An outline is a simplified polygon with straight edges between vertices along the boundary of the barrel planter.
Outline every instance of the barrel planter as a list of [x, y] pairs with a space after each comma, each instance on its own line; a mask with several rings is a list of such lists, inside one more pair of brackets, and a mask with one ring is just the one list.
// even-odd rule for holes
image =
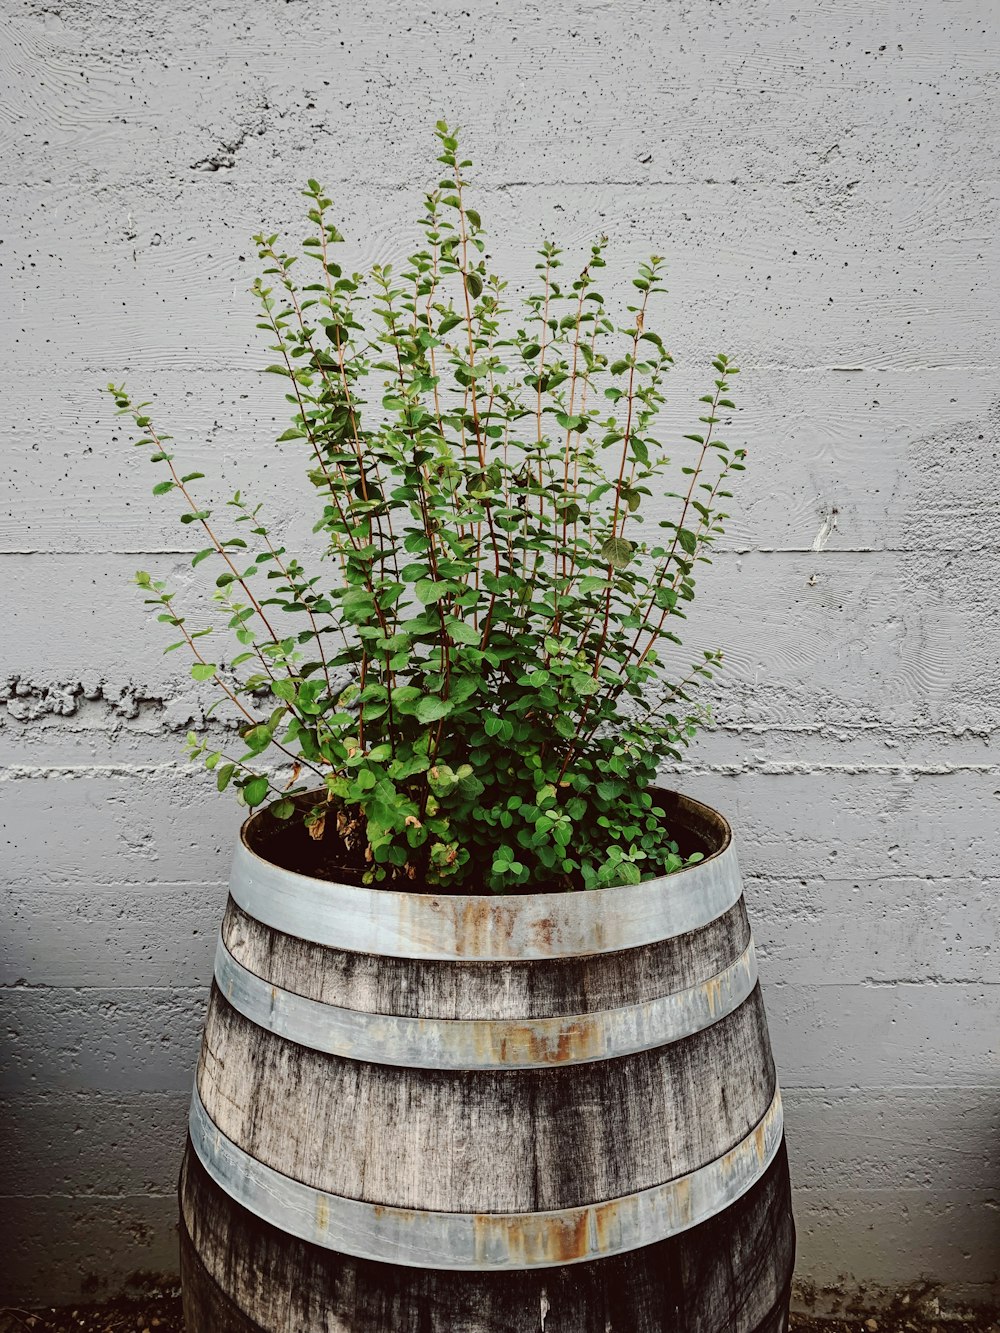
[[237, 850], [196, 1082], [180, 1188], [184, 1311], [189, 1333], [779, 1333], [786, 1328], [794, 1241], [781, 1106], [732, 836], [722, 816], [687, 797], [656, 793], [683, 850], [701, 849], [706, 859], [672, 876], [602, 891], [492, 897], [396, 892], [301, 873], [315, 855], [301, 831], [260, 812], [247, 821]]

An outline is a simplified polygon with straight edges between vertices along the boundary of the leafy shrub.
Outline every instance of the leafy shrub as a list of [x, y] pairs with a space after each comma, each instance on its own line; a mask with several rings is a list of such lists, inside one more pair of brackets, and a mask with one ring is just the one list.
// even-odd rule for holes
[[[548, 242], [539, 253], [537, 289], [517, 303], [487, 266], [481, 216], [465, 202], [467, 167], [452, 131], [438, 123], [442, 179], [425, 200], [422, 247], [401, 267], [346, 274], [333, 256], [342, 236], [328, 216], [332, 203], [314, 179], [305, 191], [312, 232], [297, 255], [285, 253], [274, 234], [254, 237], [264, 273], [252, 286], [276, 362], [267, 369], [287, 380], [293, 424], [278, 438], [301, 450], [320, 506], [315, 528], [338, 572], [325, 580], [290, 556], [254, 504], [238, 493], [228, 502], [234, 535], [225, 536], [194, 491], [203, 474], [181, 471], [170, 440], [122, 387], [108, 386], [120, 412], [133, 417], [152, 461], [165, 470], [153, 493], [181, 501], [180, 521], [206, 535], [192, 563], [216, 562], [215, 598], [243, 650], [227, 661], [206, 627], [192, 629], [165, 582], [141, 571], [136, 581], [194, 658], [193, 678], [214, 683], [241, 721], [242, 750], [230, 757], [191, 733], [188, 747], [249, 807], [269, 800], [278, 818], [304, 817], [314, 839], [333, 839], [372, 882], [401, 881], [465, 891], [604, 887], [676, 870], [685, 863], [648, 790], [662, 761], [676, 760], [703, 718], [691, 695], [721, 655], [707, 651], [672, 685], [665, 680], [660, 650], [681, 643], [674, 629], [695, 592], [695, 571], [723, 527], [727, 481], [745, 456], [714, 436], [737, 367], [717, 356], [677, 492], [670, 491], [665, 443], [654, 432], [673, 358], [649, 322], [649, 307], [662, 289], [663, 259], [641, 264], [623, 326], [617, 325], [596, 286], [607, 238], [596, 240], [578, 277], [562, 280], [562, 251]], [[653, 540], [642, 535], [644, 510], [658, 493], [678, 504]], [[261, 768], [271, 750], [294, 765], [286, 784]], [[297, 281], [301, 256], [311, 262], [314, 281]]]

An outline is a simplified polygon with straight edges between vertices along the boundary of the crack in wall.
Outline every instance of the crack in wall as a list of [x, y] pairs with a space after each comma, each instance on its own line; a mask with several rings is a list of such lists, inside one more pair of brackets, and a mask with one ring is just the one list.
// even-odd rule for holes
[[247, 123], [239, 127], [235, 134], [221, 141], [216, 149], [190, 164], [192, 170], [207, 172], [232, 169], [235, 165], [237, 155], [252, 136], [262, 137], [267, 133], [268, 127], [266, 113], [271, 110], [271, 105], [266, 94], [258, 94], [256, 115]]

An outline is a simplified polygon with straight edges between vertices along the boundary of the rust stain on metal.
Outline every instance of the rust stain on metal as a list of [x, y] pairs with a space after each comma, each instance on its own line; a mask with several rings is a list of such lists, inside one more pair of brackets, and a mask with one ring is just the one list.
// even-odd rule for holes
[[686, 1223], [692, 1220], [692, 1204], [691, 1181], [686, 1177], [680, 1177], [674, 1183], [672, 1193], [672, 1201], [675, 1207], [675, 1215]]
[[712, 977], [703, 983], [701, 988], [707, 999], [710, 1013], [714, 1016], [722, 1006], [722, 991], [718, 977]]
[[506, 1255], [526, 1265], [567, 1263], [586, 1257], [589, 1253], [589, 1209], [581, 1209], [568, 1216], [474, 1214], [472, 1220], [474, 1250], [477, 1260], [482, 1261], [499, 1249]]
[[622, 1201], [611, 1201], [593, 1205], [592, 1212], [595, 1232], [597, 1252], [603, 1254], [616, 1247], [621, 1228]]
[[[540, 916], [532, 916], [533, 903], [515, 898], [507, 900], [472, 896], [452, 899], [435, 899], [432, 904], [434, 912], [444, 916], [452, 928], [456, 956], [466, 958], [518, 958], [526, 947], [539, 957], [563, 957], [566, 921], [556, 912], [551, 910]], [[593, 950], [604, 950], [607, 933], [603, 922], [597, 920], [592, 924]]]
[[753, 1136], [753, 1146], [759, 1163], [763, 1163], [766, 1147], [766, 1125], [763, 1120], [757, 1127]]
[[533, 942], [541, 952], [548, 953], [553, 950], [555, 936], [557, 928], [552, 916], [548, 915], [537, 920], [532, 923], [532, 930]]
[[497, 1060], [504, 1064], [556, 1065], [599, 1058], [604, 1052], [604, 1030], [601, 1013], [590, 1016], [578, 1016], [555, 1028], [544, 1020], [537, 1022], [484, 1023], [472, 1026], [477, 1057], [484, 1063]]
[[738, 1144], [719, 1160], [719, 1166], [724, 1175], [728, 1177], [738, 1170], [743, 1161], [751, 1151], [756, 1158], [759, 1166], [763, 1165], [767, 1156], [769, 1132], [776, 1117], [780, 1115], [780, 1094], [776, 1093], [771, 1105], [749, 1136]]
[[426, 1210], [377, 1203], [365, 1204], [371, 1211], [372, 1217], [377, 1221], [387, 1221], [395, 1229], [414, 1226], [423, 1223], [436, 1215]]
[[473, 1217], [474, 1250], [478, 1260], [483, 1260], [501, 1251], [507, 1260], [526, 1265], [568, 1263], [616, 1251], [620, 1243], [623, 1214], [634, 1209], [634, 1197], [588, 1205], [561, 1215], [541, 1214], [520, 1216], [477, 1214]]
[[457, 900], [459, 911], [453, 912], [456, 951], [460, 956], [473, 957], [485, 956], [497, 950], [501, 944], [507, 946], [502, 950], [505, 954], [510, 952], [510, 946], [516, 923], [517, 913], [507, 904], [483, 898], [471, 897]]

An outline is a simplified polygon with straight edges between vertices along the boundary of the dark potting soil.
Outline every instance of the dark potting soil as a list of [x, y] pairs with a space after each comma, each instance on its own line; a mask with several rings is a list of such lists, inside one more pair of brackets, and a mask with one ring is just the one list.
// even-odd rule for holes
[[[332, 807], [320, 837], [311, 837], [301, 817], [321, 800], [321, 792], [308, 792], [295, 797], [297, 814], [286, 820], [278, 820], [264, 807], [245, 826], [244, 839], [251, 852], [265, 860], [288, 870], [318, 879], [361, 886], [367, 866], [360, 845], [348, 846], [337, 829], [336, 814]], [[678, 817], [678, 795], [666, 790], [653, 793], [670, 826], [679, 853], [685, 857], [696, 853], [707, 856], [717, 852], [723, 844], [724, 823], [709, 811], [707, 819], [690, 808]], [[451, 892], [476, 895], [490, 892], [474, 873], [453, 890], [434, 888], [404, 879], [384, 884], [386, 888], [410, 892], [439, 894]], [[512, 892], [539, 892], [537, 886]], [[567, 884], [553, 884], [553, 890], [567, 889]], [[582, 881], [569, 888], [583, 889]]]
[[[121, 1300], [108, 1304], [77, 1306], [29, 1311], [20, 1309], [0, 1310], [0, 1333], [155, 1333], [184, 1333], [179, 1296], [171, 1295], [159, 1298]], [[869, 1316], [860, 1315], [847, 1320], [820, 1320], [807, 1316], [792, 1316], [791, 1333], [960, 1333], [1000, 1333], [1000, 1323], [980, 1320], [939, 1320], [933, 1323], [917, 1318], [878, 1314]]]

